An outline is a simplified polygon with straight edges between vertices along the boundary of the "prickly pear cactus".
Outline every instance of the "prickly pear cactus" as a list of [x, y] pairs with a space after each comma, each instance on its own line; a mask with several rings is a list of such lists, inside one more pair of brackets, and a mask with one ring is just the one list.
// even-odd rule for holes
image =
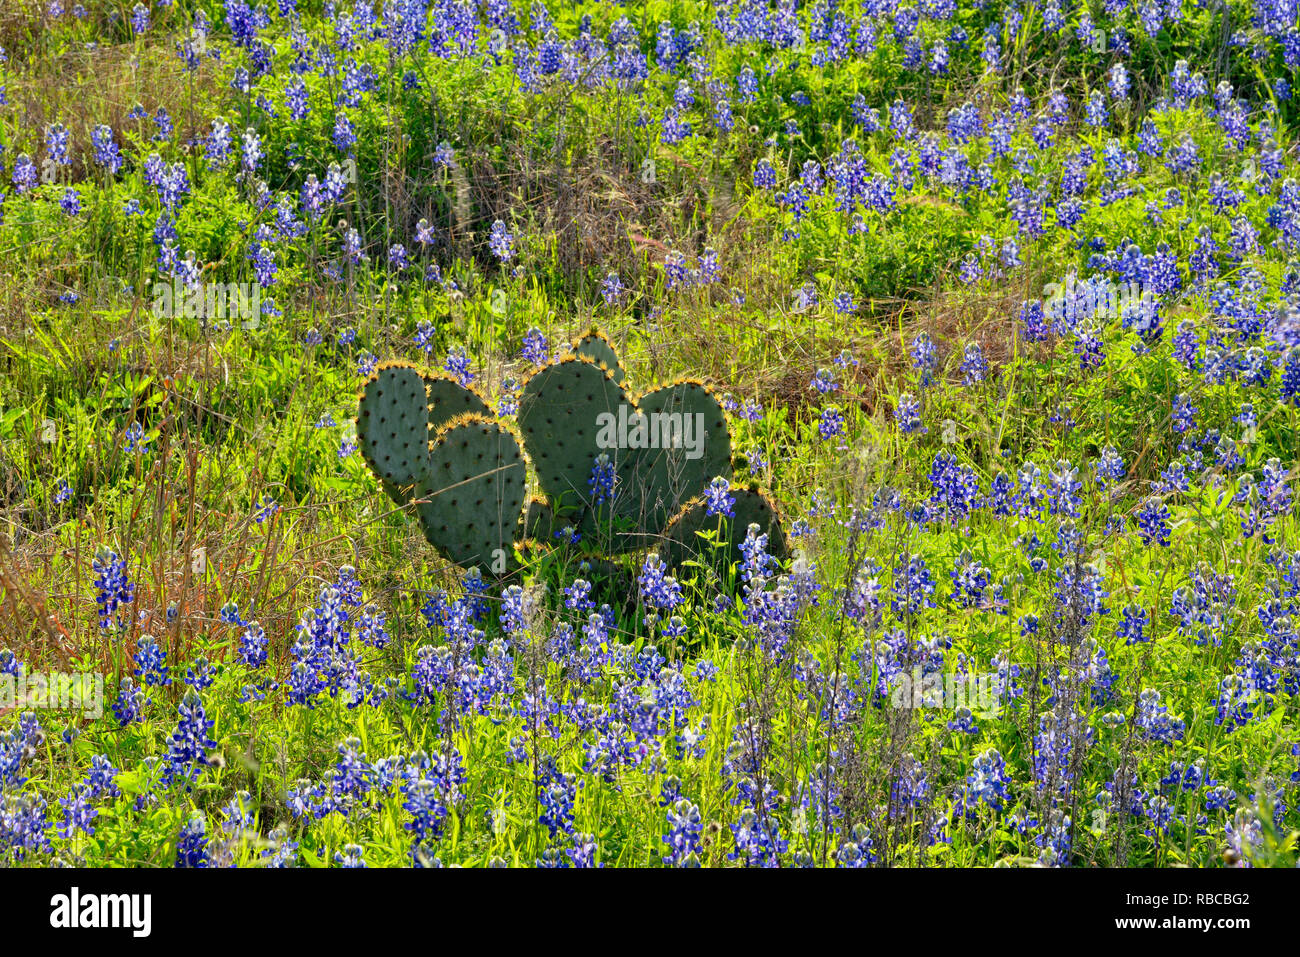
[[626, 376], [616, 351], [608, 338], [594, 327], [572, 342], [571, 347], [575, 355], [590, 359], [610, 373], [615, 383], [622, 384]]
[[463, 386], [453, 377], [444, 372], [425, 374], [429, 435], [434, 435], [454, 419], [465, 414], [474, 414], [493, 417], [494, 413], [486, 399], [471, 386]]
[[526, 465], [520, 443], [510, 427], [499, 420], [476, 414], [466, 414], [449, 422], [437, 435], [429, 450], [428, 467], [416, 490], [420, 521], [428, 541], [455, 562], [465, 567], [478, 566], [499, 576], [508, 571], [513, 561], [513, 543], [526, 493]]
[[618, 416], [621, 409], [632, 408], [630, 397], [609, 372], [588, 357], [572, 356], [543, 367], [528, 379], [521, 392], [517, 419], [524, 443], [537, 475], [538, 484], [557, 518], [563, 519], [581, 515], [591, 500], [590, 480], [594, 461], [601, 451], [597, 439], [602, 415]]
[[[653, 547], [669, 520], [687, 501], [702, 493], [713, 477], [730, 477], [731, 444], [725, 416], [717, 399], [703, 382], [684, 380], [651, 390], [634, 400], [619, 382], [624, 372], [607, 338], [594, 330], [574, 342], [575, 355], [541, 368], [525, 383], [520, 401], [519, 425], [542, 490], [559, 521], [574, 523], [582, 534], [619, 553]], [[604, 489], [593, 487], [593, 468], [602, 454], [613, 467], [613, 483]]]
[[358, 405], [357, 430], [361, 452], [388, 494], [399, 504], [417, 501], [416, 512], [426, 539], [451, 560], [466, 567], [478, 566], [500, 576], [513, 563], [513, 541], [525, 494], [525, 460], [516, 434], [493, 416], [489, 405], [478, 393], [441, 374], [424, 374], [408, 363], [393, 362], [381, 365], [365, 384]]
[[365, 459], [376, 476], [390, 493], [413, 484], [423, 476], [427, 459], [428, 427], [425, 379], [413, 365], [401, 362], [389, 362], [378, 367], [364, 385], [358, 406], [357, 427], [358, 443]]
[[544, 500], [532, 498], [527, 501], [515, 538], [520, 541], [527, 540], [542, 544], [550, 543], [558, 526], [551, 508]]
[[635, 401], [638, 412], [649, 420], [649, 430], [658, 432], [660, 448], [642, 448], [622, 462], [615, 497], [615, 510], [618, 515], [631, 521], [638, 530], [653, 533], [662, 531], [685, 503], [703, 492], [715, 477], [731, 478], [731, 443], [725, 415], [718, 400], [707, 386], [695, 380], [681, 380], [644, 393]]
[[[690, 559], [704, 563], [722, 573], [724, 563], [740, 563], [743, 559], [740, 546], [744, 542], [751, 524], [757, 524], [761, 533], [768, 536], [767, 553], [782, 561], [790, 557], [789, 543], [784, 532], [778, 507], [768, 494], [755, 486], [747, 488], [732, 488], [731, 493], [735, 499], [732, 516], [709, 515], [706, 499], [698, 498], [687, 504], [668, 526], [660, 553], [671, 568], [678, 568]], [[702, 535], [709, 532], [715, 533], [711, 542]], [[716, 547], [714, 543], [721, 543], [723, 547]]]
[[[790, 553], [775, 504], [756, 487], [735, 490], [734, 519], [710, 514], [703, 494], [714, 479], [731, 479], [731, 439], [720, 402], [703, 382], [686, 379], [650, 389], [634, 399], [623, 385], [625, 374], [608, 339], [594, 329], [573, 343], [574, 354], [541, 367], [525, 382], [519, 397], [518, 432], [497, 418], [484, 396], [441, 373], [423, 373], [405, 362], [384, 363], [366, 383], [359, 401], [357, 429], [361, 451], [388, 493], [400, 504], [413, 502], [426, 539], [452, 561], [500, 576], [513, 570], [516, 543], [546, 546], [573, 533], [611, 554], [658, 548], [670, 564], [679, 565], [693, 557], [716, 563], [741, 560], [739, 546], [752, 522], [769, 535], [768, 552], [783, 560]], [[527, 462], [531, 460], [541, 497], [526, 501]], [[700, 533], [712, 530], [726, 546], [703, 549]]]

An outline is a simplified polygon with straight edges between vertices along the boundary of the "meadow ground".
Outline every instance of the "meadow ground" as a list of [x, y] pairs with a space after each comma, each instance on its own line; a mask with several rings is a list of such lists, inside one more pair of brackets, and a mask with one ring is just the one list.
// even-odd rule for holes
[[[1300, 391], [1300, 196], [1291, 128], [1300, 37], [1293, 0], [698, 2], [187, 0], [77, 3], [5, 3], [0, 32], [0, 861], [15, 866], [1295, 866], [1300, 815], [1300, 508], [1294, 495]], [[656, 459], [612, 412], [653, 408], [703, 424]]]

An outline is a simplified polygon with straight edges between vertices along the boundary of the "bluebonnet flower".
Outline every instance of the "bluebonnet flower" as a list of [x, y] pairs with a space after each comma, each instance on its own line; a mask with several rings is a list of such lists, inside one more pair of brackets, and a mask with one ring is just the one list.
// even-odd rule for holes
[[449, 352], [443, 368], [454, 376], [460, 385], [467, 386], [475, 378], [474, 373], [470, 370], [471, 364], [464, 348], [458, 348]]
[[922, 332], [916, 336], [911, 345], [910, 352], [913, 367], [921, 372], [921, 381], [923, 385], [928, 384], [932, 379], [932, 375], [937, 362], [937, 351], [928, 333]]
[[680, 867], [699, 866], [698, 856], [700, 852], [703, 823], [698, 806], [685, 799], [679, 799], [667, 813], [667, 821], [670, 831], [662, 838], [669, 848], [669, 853], [663, 857], [663, 862], [671, 866]]
[[264, 157], [260, 139], [255, 130], [250, 128], [241, 136], [241, 147], [240, 168], [243, 174], [252, 175], [260, 166]]
[[931, 469], [928, 477], [933, 489], [931, 505], [954, 522], [967, 515], [981, 504], [980, 491], [977, 477], [972, 469], [960, 465], [954, 455], [938, 452], [933, 459]]
[[982, 351], [978, 343], [968, 343], [965, 348], [960, 370], [963, 376], [963, 384], [969, 386], [983, 381], [988, 371], [988, 365], [983, 356]]
[[1109, 123], [1109, 114], [1104, 95], [1100, 89], [1094, 89], [1089, 94], [1088, 100], [1085, 106], [1085, 122], [1089, 125], [1095, 127], [1103, 127]]
[[256, 505], [254, 516], [255, 520], [258, 524], [262, 524], [269, 518], [279, 511], [280, 507], [278, 503], [273, 498], [268, 495], [261, 495]]
[[685, 619], [678, 615], [675, 615], [670, 617], [667, 623], [662, 626], [661, 631], [662, 636], [671, 640], [679, 639], [686, 635], [688, 630]]
[[697, 283], [702, 284], [709, 284], [721, 281], [718, 263], [718, 254], [716, 250], [710, 247], [704, 249], [698, 258], [699, 272]]
[[1041, 713], [1039, 723], [1039, 731], [1034, 737], [1032, 763], [1035, 782], [1040, 793], [1062, 796], [1069, 793], [1080, 758], [1078, 752], [1085, 752], [1095, 739], [1095, 731], [1087, 725], [1077, 710], [1068, 710], [1063, 713], [1058, 710]]
[[734, 516], [735, 496], [730, 493], [730, 483], [726, 478], [719, 476], [713, 479], [705, 494], [708, 515], [719, 515], [730, 518]]
[[1125, 638], [1125, 643], [1129, 645], [1149, 641], [1150, 637], [1145, 634], [1145, 629], [1149, 622], [1149, 616], [1145, 610], [1136, 605], [1131, 604], [1126, 606], [1121, 610], [1122, 620], [1116, 631], [1116, 636]]
[[562, 834], [572, 834], [574, 829], [573, 807], [578, 790], [585, 784], [574, 775], [561, 772], [552, 764], [539, 770], [539, 823], [547, 828], [552, 838]]
[[434, 345], [435, 331], [431, 322], [427, 320], [420, 320], [417, 325], [417, 329], [414, 339], [415, 344], [428, 356], [432, 353]]
[[535, 327], [530, 329], [524, 337], [521, 355], [525, 360], [534, 364], [544, 364], [548, 357], [548, 346], [547, 339], [541, 331]]
[[245, 625], [240, 637], [237, 655], [240, 661], [253, 668], [260, 668], [266, 663], [268, 655], [268, 640], [264, 628], [256, 621], [251, 621]]
[[734, 126], [734, 118], [730, 101], [726, 99], [719, 99], [715, 105], [714, 112], [714, 124], [721, 132], [726, 133], [730, 132]]
[[215, 670], [206, 657], [200, 656], [191, 668], [187, 668], [186, 679], [186, 684], [190, 686], [196, 691], [203, 691], [211, 685], [215, 677]]
[[616, 467], [607, 453], [601, 453], [594, 461], [588, 484], [590, 495], [590, 505], [596, 507], [612, 502], [618, 482], [618, 477]]
[[341, 851], [335, 853], [333, 860], [337, 864], [346, 869], [364, 869], [368, 867], [363, 857], [363, 848], [355, 844], [346, 844]]
[[198, 777], [201, 772], [201, 766], [206, 764], [208, 751], [218, 744], [207, 736], [215, 721], [207, 718], [201, 698], [193, 689], [186, 693], [179, 706], [180, 717], [177, 728], [172, 734], [164, 761], [162, 784], [167, 787], [178, 777], [188, 782]]
[[310, 111], [308, 88], [300, 76], [293, 76], [285, 84], [283, 91], [285, 105], [292, 120], [301, 121], [305, 119]]
[[11, 177], [11, 181], [16, 190], [20, 195], [32, 189], [37, 185], [38, 177], [36, 165], [27, 154], [20, 154], [15, 160]]
[[91, 135], [95, 161], [99, 165], [105, 167], [110, 174], [117, 174], [125, 164], [115, 140], [112, 129], [108, 125], [100, 124], [93, 129]]
[[500, 625], [509, 634], [526, 631], [528, 627], [528, 617], [534, 606], [534, 602], [530, 601], [529, 593], [518, 585], [509, 585], [500, 596]]
[[507, 376], [502, 379], [497, 404], [497, 412], [499, 417], [506, 418], [517, 415], [519, 407], [519, 393], [521, 386], [518, 380], [511, 376]]
[[1189, 397], [1182, 393], [1178, 393], [1173, 400], [1172, 420], [1175, 433], [1189, 432], [1195, 425], [1195, 419], [1198, 408], [1192, 405]]
[[126, 453], [147, 451], [147, 446], [152, 440], [146, 436], [142, 427], [138, 422], [132, 422], [124, 432], [123, 448]]
[[989, 571], [967, 551], [958, 557], [950, 574], [953, 587], [951, 598], [956, 605], [965, 608], [977, 608], [982, 606], [985, 600], [985, 592], [989, 586]]
[[71, 217], [79, 215], [81, 211], [81, 200], [79, 191], [71, 186], [65, 189], [60, 201], [60, 207], [65, 214]]
[[573, 846], [565, 849], [565, 853], [574, 868], [583, 868], [601, 867], [605, 865], [596, 863], [596, 857], [598, 850], [598, 844], [594, 835], [575, 832], [572, 836]]
[[1128, 74], [1123, 63], [1115, 63], [1108, 72], [1108, 83], [1112, 96], [1118, 101], [1123, 102], [1128, 99], [1130, 84]]
[[932, 597], [935, 590], [934, 579], [923, 557], [904, 553], [899, 556], [899, 563], [894, 567], [893, 595], [891, 606], [895, 614], [901, 617], [918, 613], [925, 607], [936, 607]]
[[1080, 499], [1078, 493], [1083, 484], [1077, 479], [1078, 468], [1061, 459], [1049, 473], [1050, 493], [1047, 500], [1050, 514], [1077, 518], [1079, 514]]
[[196, 811], [182, 827], [177, 839], [176, 859], [174, 866], [178, 868], [205, 868], [209, 866], [209, 843], [206, 833], [206, 818]]
[[840, 386], [836, 379], [836, 375], [834, 370], [822, 368], [817, 370], [810, 383], [810, 388], [814, 389], [821, 394], [827, 394], [838, 390]]
[[813, 282], [807, 282], [794, 291], [793, 295], [795, 312], [805, 312], [816, 307], [819, 302], [819, 298], [816, 286]]
[[921, 424], [920, 411], [920, 402], [909, 393], [905, 393], [899, 397], [895, 412], [895, 419], [901, 432], [907, 434], [929, 431]]
[[1160, 692], [1153, 689], [1143, 689], [1138, 698], [1138, 712], [1134, 724], [1146, 738], [1165, 743], [1170, 743], [1183, 738], [1186, 723], [1169, 715], [1167, 706], [1160, 703], [1161, 697]]
[[670, 145], [676, 144], [692, 136], [692, 128], [689, 122], [681, 118], [678, 106], [668, 106], [665, 110], [661, 124], [661, 134], [660, 138], [663, 143]]
[[71, 789], [66, 797], [60, 799], [60, 804], [64, 810], [64, 821], [57, 826], [59, 836], [66, 839], [73, 836], [77, 831], [81, 831], [92, 837], [95, 833], [93, 822], [99, 811], [90, 805], [91, 795], [84, 787], [77, 785]]
[[134, 602], [135, 586], [128, 580], [126, 559], [107, 547], [100, 546], [91, 565], [96, 573], [95, 585], [100, 629], [108, 630], [117, 620], [120, 606]]
[[607, 304], [612, 305], [616, 304], [620, 299], [624, 290], [617, 272], [609, 272], [601, 284], [601, 294]]
[[403, 827], [412, 834], [410, 854], [416, 867], [428, 866], [434, 860], [432, 850], [441, 838], [447, 817], [460, 798], [465, 776], [463, 761], [458, 751], [454, 747], [445, 754], [437, 752], [430, 757], [418, 751], [406, 765], [401, 791], [405, 799], [403, 806], [413, 817]]
[[149, 10], [141, 3], [136, 3], [131, 12], [130, 21], [132, 30], [137, 36], [148, 31], [150, 27], [150, 17]]
[[1103, 587], [1103, 577], [1093, 564], [1077, 565], [1073, 562], [1056, 568], [1055, 596], [1057, 608], [1056, 617], [1066, 625], [1068, 635], [1073, 636], [1089, 625], [1093, 617], [1108, 615], [1110, 610], [1104, 603], [1109, 594]]
[[1169, 510], [1159, 495], [1151, 495], [1146, 498], [1136, 514], [1140, 536], [1144, 545], [1149, 545], [1153, 542], [1167, 548], [1170, 544]]
[[1125, 475], [1125, 466], [1122, 458], [1114, 447], [1108, 445], [1093, 464], [1098, 483], [1101, 488], [1107, 488], [1111, 483], [1120, 481]]
[[564, 588], [565, 608], [582, 612], [589, 611], [595, 607], [595, 602], [589, 598], [592, 588], [592, 583], [584, 579], [578, 578]]
[[954, 813], [974, 817], [978, 805], [982, 804], [999, 813], [1010, 798], [1009, 786], [1011, 782], [1003, 756], [996, 749], [990, 748], [975, 757]]
[[836, 851], [835, 859], [838, 866], [846, 868], [864, 868], [877, 861], [877, 856], [873, 850], [874, 842], [870, 836], [869, 831], [865, 825], [858, 825], [854, 828], [851, 840], [845, 840]]
[[668, 569], [660, 557], [652, 552], [645, 559], [638, 577], [639, 594], [642, 601], [651, 609], [664, 611], [676, 608], [683, 600], [682, 586], [674, 578], [666, 573]]
[[373, 604], [368, 604], [359, 614], [356, 620], [356, 637], [364, 644], [372, 648], [381, 649], [387, 647], [391, 639], [386, 627], [386, 615]]
[[489, 246], [493, 254], [503, 263], [509, 262], [513, 258], [515, 237], [509, 232], [505, 223], [500, 220], [495, 220], [491, 228], [489, 239]]
[[52, 162], [59, 165], [69, 165], [71, 161], [68, 151], [69, 140], [71, 131], [60, 121], [46, 127], [45, 135], [47, 155]]
[[818, 422], [818, 430], [820, 437], [824, 440], [843, 435], [845, 422], [844, 413], [837, 406], [829, 406], [822, 410]]
[[740, 812], [736, 822], [731, 828], [735, 842], [735, 850], [728, 855], [729, 859], [742, 861], [747, 867], [776, 867], [780, 856], [788, 850], [788, 842], [781, 837], [779, 826], [769, 813], [761, 819], [754, 809], [747, 807]]
[[121, 681], [119, 696], [112, 709], [120, 727], [124, 728], [141, 720], [143, 709], [152, 704], [152, 700], [147, 697], [143, 691], [137, 688], [133, 679], [129, 676], [124, 676]]
[[332, 140], [336, 149], [343, 154], [348, 154], [356, 142], [356, 136], [354, 124], [342, 110], [336, 113], [333, 127]]

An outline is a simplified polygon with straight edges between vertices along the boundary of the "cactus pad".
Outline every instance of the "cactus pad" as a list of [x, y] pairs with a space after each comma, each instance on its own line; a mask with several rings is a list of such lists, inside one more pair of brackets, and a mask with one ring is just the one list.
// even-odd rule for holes
[[477, 566], [495, 575], [503, 574], [513, 563], [513, 542], [525, 496], [525, 460], [518, 441], [508, 425], [485, 416], [471, 414], [455, 419], [440, 431], [430, 448], [427, 475], [417, 486], [419, 518], [427, 540], [457, 564], [467, 567]]
[[404, 363], [395, 362], [381, 365], [366, 382], [359, 400], [357, 422], [358, 444], [365, 459], [376, 476], [390, 490], [414, 484], [423, 476], [427, 462], [428, 429], [424, 378], [415, 367]]
[[[590, 497], [589, 482], [594, 461], [602, 451], [597, 444], [600, 417], [604, 412], [618, 416], [621, 407], [632, 408], [630, 398], [608, 371], [601, 369], [592, 359], [574, 356], [544, 367], [529, 378], [523, 387], [519, 404], [518, 423], [542, 490], [559, 520], [579, 514]], [[625, 452], [618, 449], [609, 449], [611, 460]]]
[[492, 417], [496, 414], [485, 399], [474, 388], [462, 386], [453, 376], [441, 372], [426, 374], [424, 378], [427, 398], [429, 434], [434, 435], [457, 417], [468, 414], [473, 414]]
[[[734, 516], [730, 518], [709, 514], [704, 499], [696, 499], [683, 508], [667, 529], [661, 552], [669, 567], [678, 568], [688, 560], [695, 559], [711, 566], [725, 578], [723, 562], [738, 563], [744, 559], [739, 546], [746, 538], [750, 524], [757, 524], [761, 532], [768, 535], [767, 553], [784, 562], [790, 557], [790, 551], [777, 506], [767, 494], [754, 486], [747, 488], [733, 488], [730, 493], [735, 496]], [[717, 533], [716, 542], [726, 542], [730, 547], [716, 548], [699, 535], [712, 531]]]
[[525, 506], [516, 538], [520, 540], [530, 540], [540, 543], [550, 543], [556, 527], [555, 517], [549, 505], [541, 499], [530, 498]]
[[582, 336], [574, 340], [571, 347], [575, 355], [589, 358], [608, 371], [616, 383], [622, 384], [626, 376], [618, 356], [608, 338], [594, 327]]
[[[695, 381], [682, 381], [647, 392], [637, 400], [638, 411], [650, 419], [651, 429], [659, 431], [660, 447], [644, 449], [621, 469], [617, 507], [619, 513], [635, 521], [638, 528], [647, 531], [661, 531], [687, 501], [702, 494], [714, 477], [731, 478], [731, 443], [725, 416], [719, 403], [707, 386]], [[669, 440], [670, 432], [679, 438], [675, 446]]]

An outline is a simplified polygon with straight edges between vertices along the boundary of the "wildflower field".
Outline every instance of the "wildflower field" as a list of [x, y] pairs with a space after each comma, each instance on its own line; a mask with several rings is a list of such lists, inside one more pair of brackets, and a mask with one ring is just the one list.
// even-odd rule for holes
[[181, 0], [16, 0], [0, 5], [0, 859], [16, 867], [1294, 867], [1300, 854], [1300, 202], [1296, 142], [1300, 26], [1297, 0]]

